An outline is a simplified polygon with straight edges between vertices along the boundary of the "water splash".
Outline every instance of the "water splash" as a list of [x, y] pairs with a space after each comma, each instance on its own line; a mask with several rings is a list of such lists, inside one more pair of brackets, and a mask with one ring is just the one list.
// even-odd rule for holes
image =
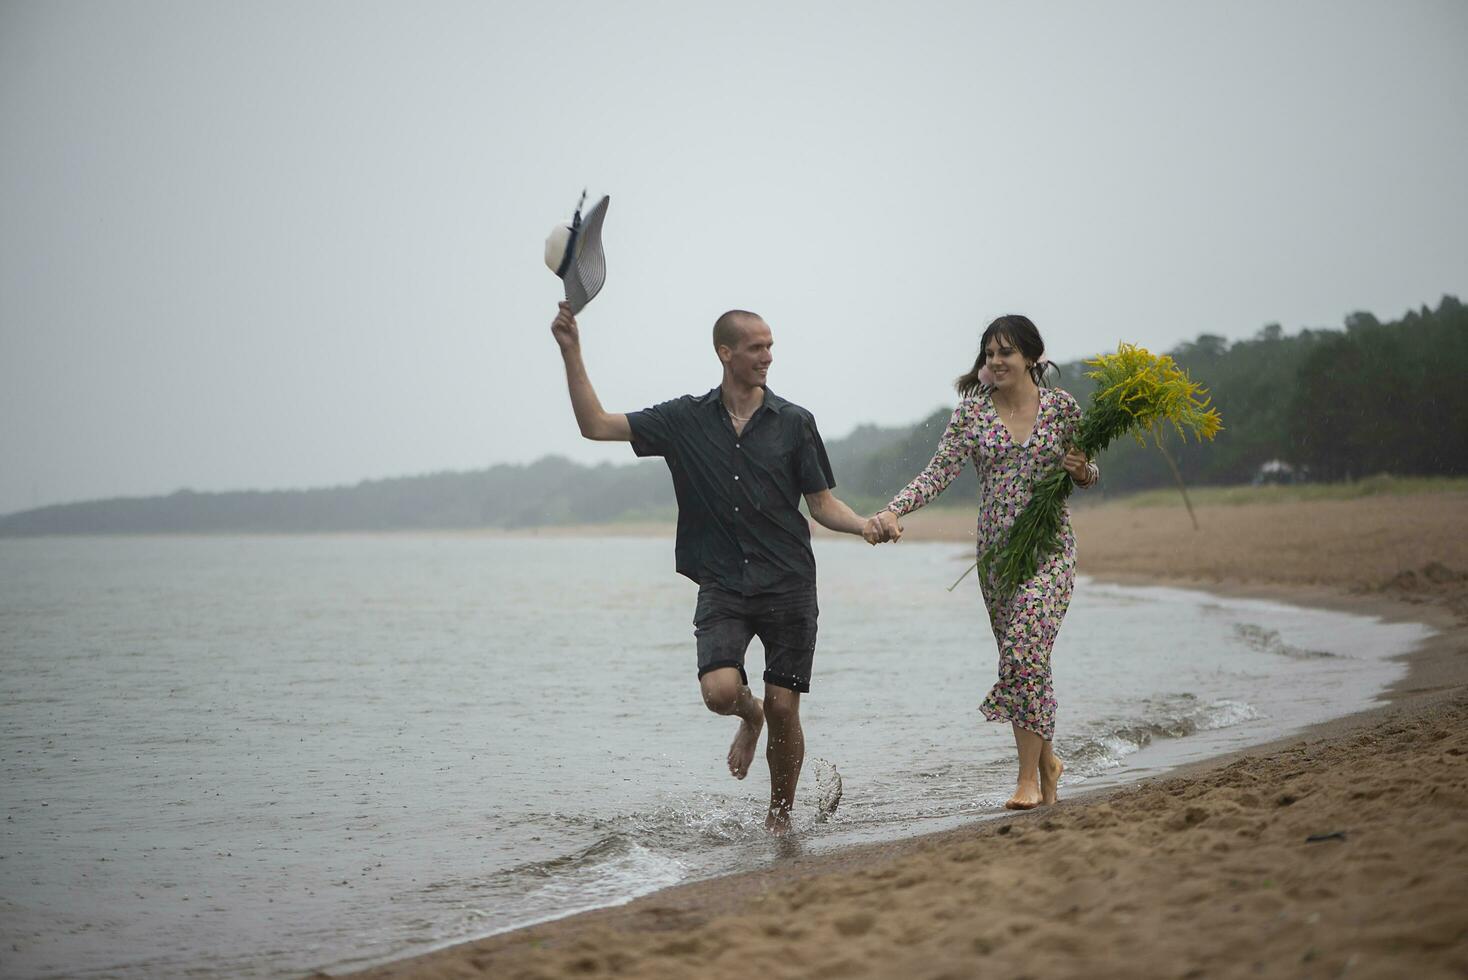
[[843, 792], [843, 781], [835, 766], [826, 759], [812, 759], [811, 767], [816, 783], [815, 801], [816, 815], [816, 822], [821, 823], [829, 822], [834, 815], [841, 801]]

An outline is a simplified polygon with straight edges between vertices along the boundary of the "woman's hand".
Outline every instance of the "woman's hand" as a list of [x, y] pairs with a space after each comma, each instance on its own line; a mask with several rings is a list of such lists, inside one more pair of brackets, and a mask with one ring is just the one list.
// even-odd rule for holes
[[1072, 446], [1066, 453], [1063, 460], [1063, 465], [1066, 471], [1077, 484], [1083, 486], [1089, 486], [1094, 480], [1087, 457]]

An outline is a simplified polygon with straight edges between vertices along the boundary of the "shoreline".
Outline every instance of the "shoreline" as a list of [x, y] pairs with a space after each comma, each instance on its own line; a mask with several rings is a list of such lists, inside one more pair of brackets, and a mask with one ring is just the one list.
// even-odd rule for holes
[[[790, 958], [780, 976], [1021, 972], [1035, 967], [1034, 939], [1049, 937], [1040, 976], [1182, 975], [1192, 963], [1198, 976], [1402, 975], [1468, 969], [1468, 911], [1455, 893], [1468, 868], [1468, 575], [1468, 494], [1441, 494], [1431, 507], [1399, 508], [1377, 500], [1198, 508], [1205, 533], [1193, 533], [1181, 508], [1084, 507], [1073, 514], [1085, 575], [1102, 582], [1179, 587], [1428, 624], [1436, 632], [1403, 656], [1408, 672], [1382, 695], [1384, 703], [1283, 737], [1120, 786], [1076, 788], [1055, 807], [992, 816], [950, 831], [810, 855], [793, 854], [775, 867], [673, 886], [621, 905], [585, 912], [341, 974], [361, 978], [596, 975], [739, 976], [739, 958], [706, 935], [736, 936], [744, 954]], [[1279, 878], [1298, 864], [1303, 873], [1333, 852], [1354, 887], [1333, 889], [1327, 901], [1304, 886], [1283, 905], [1270, 877], [1243, 888], [1238, 869], [1217, 871], [1265, 844], [1281, 849]], [[1382, 813], [1363, 830], [1343, 830], [1307, 849], [1270, 839], [1270, 831], [1309, 811], [1298, 794], [1273, 792], [1285, 783], [1313, 786], [1307, 796], [1329, 806], [1328, 821], [1349, 822], [1396, 792], [1425, 798]], [[965, 891], [972, 879], [1012, 886], [1028, 881], [1026, 866], [1049, 852], [1064, 868], [1051, 899], [1093, 895], [1057, 918], [1041, 900], [1027, 920], [1024, 894]], [[908, 519], [909, 540], [972, 542], [971, 514], [928, 510]], [[1319, 904], [1293, 925], [1311, 934], [1299, 952], [1285, 931], [1269, 939], [1293, 954], [1279, 959], [1243, 936], [1265, 932], [1298, 903]], [[1390, 920], [1389, 941], [1381, 941], [1376, 883], [1390, 863], [1411, 885]], [[1445, 785], [1390, 757], [1433, 752], [1453, 775]], [[1190, 949], [1168, 930], [1196, 928], [1199, 918], [1218, 934]], [[1389, 838], [1392, 861], [1350, 845], [1358, 836]], [[1116, 904], [1103, 883], [1130, 876], [1142, 891]], [[826, 968], [810, 944], [816, 932], [832, 943]], [[1102, 870], [1088, 872], [1076, 851], [1087, 851]], [[800, 926], [806, 908], [822, 910], [810, 928]], [[1174, 922], [1175, 906], [1183, 889], [1187, 917]], [[1012, 919], [1007, 930], [990, 928], [993, 915]], [[1352, 762], [1350, 774], [1327, 767], [1344, 759]], [[1191, 879], [1172, 865], [1196, 863]]]

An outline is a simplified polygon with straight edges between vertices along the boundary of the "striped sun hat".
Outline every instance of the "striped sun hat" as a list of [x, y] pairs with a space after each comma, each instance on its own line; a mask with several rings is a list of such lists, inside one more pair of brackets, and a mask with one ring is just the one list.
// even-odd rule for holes
[[609, 202], [609, 196], [602, 197], [583, 218], [581, 208], [586, 196], [584, 190], [571, 223], [561, 223], [553, 228], [546, 240], [545, 259], [547, 266], [563, 281], [566, 299], [571, 305], [573, 314], [580, 312], [602, 288], [607, 273], [601, 238], [602, 225]]

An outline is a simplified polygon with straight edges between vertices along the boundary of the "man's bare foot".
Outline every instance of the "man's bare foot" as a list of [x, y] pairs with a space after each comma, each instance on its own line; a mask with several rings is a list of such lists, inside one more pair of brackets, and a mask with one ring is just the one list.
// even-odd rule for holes
[[1064, 764], [1056, 757], [1051, 755], [1048, 760], [1042, 758], [1039, 765], [1041, 792], [1041, 802], [1046, 805], [1054, 804], [1058, 798], [1058, 782], [1064, 770]]
[[741, 718], [740, 726], [732, 743], [727, 758], [729, 770], [734, 777], [741, 780], [745, 778], [755, 755], [764, 720], [762, 699], [754, 699], [757, 717], [753, 724]]
[[771, 807], [767, 815], [765, 823], [765, 830], [772, 836], [783, 836], [791, 831], [791, 819], [788, 809]]

